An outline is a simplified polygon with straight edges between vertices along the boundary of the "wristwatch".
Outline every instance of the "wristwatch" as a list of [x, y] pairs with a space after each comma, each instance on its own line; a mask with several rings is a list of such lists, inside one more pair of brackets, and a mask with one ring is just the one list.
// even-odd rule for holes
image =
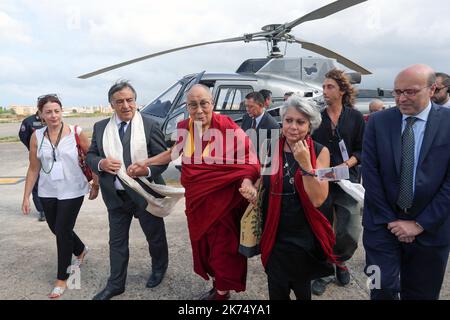
[[424, 229], [416, 220], [415, 222], [416, 226], [418, 226], [423, 232], [424, 230]]

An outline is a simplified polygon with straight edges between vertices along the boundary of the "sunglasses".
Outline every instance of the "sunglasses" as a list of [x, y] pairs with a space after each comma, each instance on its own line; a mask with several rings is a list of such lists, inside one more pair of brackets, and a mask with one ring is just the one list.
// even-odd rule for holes
[[54, 98], [58, 98], [56, 99], [60, 100], [57, 94], [44, 94], [46, 95], [42, 95], [37, 98], [37, 100], [38, 102], [44, 99], [47, 99], [52, 97]]

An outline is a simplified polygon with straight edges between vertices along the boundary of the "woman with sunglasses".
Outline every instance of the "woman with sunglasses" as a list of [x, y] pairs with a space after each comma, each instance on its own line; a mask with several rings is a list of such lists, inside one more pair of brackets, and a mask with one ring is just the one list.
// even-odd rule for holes
[[47, 222], [52, 232], [56, 237], [57, 245], [58, 267], [57, 280], [48, 298], [59, 298], [65, 291], [72, 261], [72, 254], [75, 255], [74, 265], [80, 266], [88, 251], [88, 247], [80, 240], [73, 230], [85, 194], [90, 193], [89, 199], [96, 199], [99, 187], [97, 176], [93, 180], [91, 188], [79, 165], [77, 145], [75, 134], [76, 129], [79, 137], [81, 147], [86, 153], [90, 143], [86, 135], [77, 127], [67, 125], [62, 122], [62, 103], [55, 94], [38, 97], [38, 109], [46, 126], [34, 132], [30, 141], [29, 166], [26, 179], [22, 208], [24, 214], [30, 214], [30, 193], [39, 175], [39, 190], [38, 194], [42, 202]]
[[[260, 242], [261, 257], [268, 279], [269, 299], [274, 300], [289, 300], [291, 289], [295, 294], [297, 299], [310, 300], [311, 296], [310, 284], [313, 279], [332, 274], [335, 259], [332, 252], [334, 241], [334, 233], [328, 220], [318, 209], [325, 201], [328, 195], [328, 182], [318, 180], [313, 173], [315, 169], [329, 167], [330, 157], [328, 149], [313, 141], [310, 136], [311, 132], [321, 124], [321, 115], [316, 109], [306, 101], [293, 94], [285, 103], [280, 112], [282, 123], [282, 135], [273, 149], [271, 174], [261, 177], [263, 185], [261, 206], [263, 221], [263, 230]], [[252, 203], [256, 203], [256, 188], [248, 187], [240, 190], [243, 195]]]

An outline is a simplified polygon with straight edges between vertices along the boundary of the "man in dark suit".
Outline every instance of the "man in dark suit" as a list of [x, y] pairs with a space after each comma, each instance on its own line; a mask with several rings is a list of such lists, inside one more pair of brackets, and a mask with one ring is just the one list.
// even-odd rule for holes
[[[142, 196], [118, 178], [117, 174], [122, 165], [122, 161], [105, 156], [105, 148], [112, 147], [103, 145], [106, 128], [110, 121], [115, 121], [123, 149], [123, 160], [125, 168], [132, 164], [130, 141], [133, 118], [141, 115], [136, 113], [136, 93], [134, 89], [128, 82], [122, 81], [111, 87], [108, 94], [109, 101], [115, 113], [115, 117], [97, 122], [94, 126], [92, 141], [87, 157], [88, 164], [95, 173], [99, 175], [102, 195], [108, 210], [110, 232], [109, 230], [110, 262], [111, 273], [106, 288], [95, 296], [93, 300], [107, 300], [125, 291], [125, 287], [129, 254], [128, 242], [129, 238], [129, 230], [133, 215], [138, 218], [149, 245], [149, 250], [152, 261], [152, 271], [146, 287], [155, 287], [161, 282], [168, 266], [168, 249], [163, 218], [157, 217], [146, 211], [147, 203]], [[156, 122], [148, 118], [142, 117], [144, 131], [146, 144], [149, 158], [166, 150], [163, 135]], [[150, 182], [164, 184], [161, 174], [168, 166], [149, 166], [145, 172], [138, 173], [137, 176], [146, 176]]]
[[[263, 161], [268, 147], [270, 147], [269, 143], [272, 138], [277, 141], [280, 127], [276, 120], [264, 109], [264, 98], [262, 94], [258, 92], [251, 92], [246, 96], [245, 103], [247, 114], [244, 114], [241, 125], [242, 130], [245, 131], [250, 138], [257, 151], [260, 161]], [[267, 143], [263, 153], [261, 154], [262, 149], [261, 148], [266, 140], [267, 138]], [[272, 130], [277, 133], [276, 136], [272, 136]]]
[[414, 65], [404, 70], [397, 76], [393, 93], [398, 107], [375, 113], [370, 117], [364, 138], [362, 162], [363, 183], [366, 190], [363, 220], [364, 231], [363, 242], [366, 252], [366, 273], [372, 281], [371, 299], [438, 299], [444, 277], [449, 254], [450, 234], [450, 125], [450, 110], [432, 104], [430, 100], [434, 93], [436, 78], [432, 69], [425, 65]]

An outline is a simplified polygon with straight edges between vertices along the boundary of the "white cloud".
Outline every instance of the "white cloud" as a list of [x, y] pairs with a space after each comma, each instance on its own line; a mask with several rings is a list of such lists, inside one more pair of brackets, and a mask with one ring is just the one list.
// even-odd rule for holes
[[[162, 1], [130, 0], [126, 1], [112, 0], [68, 0], [64, 1], [50, 0], [3, 0], [0, 6], [0, 41], [6, 41], [0, 57], [0, 66], [2, 73], [0, 80], [0, 99], [13, 103], [29, 99], [29, 95], [10, 87], [5, 91], [5, 83], [14, 83], [37, 95], [47, 92], [59, 92], [68, 99], [68, 104], [103, 103], [105, 94], [110, 84], [119, 78], [127, 78], [135, 83], [143, 103], [151, 99], [183, 75], [205, 70], [209, 72], [234, 72], [244, 59], [266, 56], [265, 43], [242, 43], [214, 45], [177, 52], [128, 66], [85, 81], [76, 79], [77, 75], [123, 61], [151, 53], [189, 44], [238, 36], [257, 31], [266, 24], [289, 22], [333, 0], [300, 1], [296, 0], [283, 0], [276, 2], [269, 0], [178, 0]], [[374, 72], [372, 76], [363, 78], [363, 86], [391, 86], [395, 73], [407, 65], [420, 62], [429, 64], [439, 71], [450, 71], [447, 60], [450, 53], [450, 23], [448, 16], [450, 5], [446, 0], [434, 0], [431, 5], [421, 0], [370, 0], [323, 19], [305, 23], [291, 30], [295, 36], [329, 48], [351, 59]], [[315, 55], [294, 45], [289, 45], [287, 56]]]
[[32, 40], [27, 31], [26, 26], [22, 22], [18, 21], [3, 11], [0, 11], [0, 42], [7, 44], [16, 42], [20, 43], [29, 44], [33, 41]]

